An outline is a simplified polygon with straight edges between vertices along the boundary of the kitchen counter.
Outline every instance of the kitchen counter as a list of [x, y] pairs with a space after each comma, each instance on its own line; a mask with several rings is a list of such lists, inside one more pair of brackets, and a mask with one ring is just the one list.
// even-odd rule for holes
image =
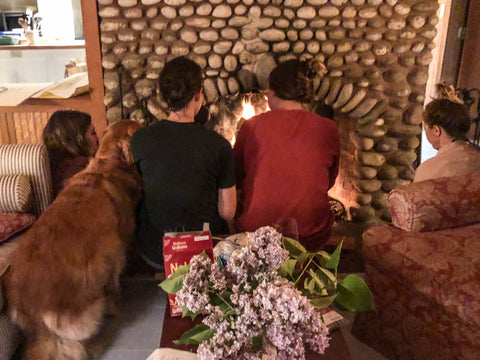
[[85, 45], [79, 44], [59, 44], [36, 46], [14, 45], [8, 45], [0, 46], [0, 68], [4, 69], [0, 74], [0, 83], [23, 83], [56, 82], [64, 78], [65, 74], [65, 66], [73, 59], [84, 58], [86, 55]]
[[45, 88], [52, 83], [28, 83], [18, 84], [4, 83], [0, 83], [0, 107], [5, 107], [16, 106], [24, 101], [37, 92]]

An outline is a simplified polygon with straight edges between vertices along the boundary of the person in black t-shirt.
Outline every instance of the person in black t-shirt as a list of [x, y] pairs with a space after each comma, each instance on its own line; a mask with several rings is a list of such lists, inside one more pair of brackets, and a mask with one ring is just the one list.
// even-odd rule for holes
[[178, 57], [166, 63], [160, 75], [159, 83], [161, 92], [170, 109], [168, 118], [136, 132], [131, 139], [131, 146], [135, 162], [144, 180], [144, 199], [139, 210], [139, 223], [137, 233], [138, 244], [144, 259], [154, 267], [161, 269], [163, 262], [162, 238], [165, 232], [176, 231], [193, 231], [202, 230], [204, 222], [209, 222], [212, 234], [229, 234], [227, 222], [232, 220], [236, 209], [236, 195], [233, 153], [230, 143], [220, 135], [194, 121], [195, 116], [201, 108], [203, 100], [202, 84], [203, 80], [201, 68], [194, 62], [184, 57]]

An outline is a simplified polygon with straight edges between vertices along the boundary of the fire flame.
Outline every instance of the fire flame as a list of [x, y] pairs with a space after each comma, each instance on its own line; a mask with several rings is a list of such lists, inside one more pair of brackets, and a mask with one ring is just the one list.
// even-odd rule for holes
[[255, 110], [253, 106], [250, 101], [251, 100], [246, 101], [245, 98], [242, 102], [243, 111], [242, 116], [245, 119], [249, 119], [254, 116], [256, 115]]
[[[243, 109], [241, 117], [237, 121], [237, 126], [239, 126], [238, 123], [240, 123], [240, 124], [245, 120], [247, 120], [257, 115], [257, 111], [256, 110], [254, 106], [252, 105], [250, 97], [249, 97], [242, 99], [242, 107]], [[259, 110], [258, 114], [266, 111], [270, 111], [270, 109], [268, 105], [268, 100], [266, 96], [264, 96], [266, 105], [264, 110]], [[233, 147], [234, 143], [235, 145], [236, 137], [234, 133], [232, 140], [231, 138], [230, 142]]]

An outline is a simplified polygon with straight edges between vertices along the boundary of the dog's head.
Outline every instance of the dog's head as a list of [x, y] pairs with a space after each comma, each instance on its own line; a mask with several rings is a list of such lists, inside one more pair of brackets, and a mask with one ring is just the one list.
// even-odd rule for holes
[[105, 131], [103, 136], [100, 141], [99, 148], [95, 156], [95, 158], [108, 160], [120, 165], [128, 166], [133, 164], [133, 158], [130, 147], [130, 141], [131, 137], [136, 131], [142, 127], [139, 123], [131, 120], [122, 120], [114, 123], [108, 126]]

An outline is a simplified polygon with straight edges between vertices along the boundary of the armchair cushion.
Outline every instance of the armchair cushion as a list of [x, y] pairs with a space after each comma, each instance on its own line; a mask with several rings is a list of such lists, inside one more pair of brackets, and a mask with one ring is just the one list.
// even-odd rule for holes
[[8, 239], [17, 233], [25, 229], [34, 223], [36, 219], [34, 215], [26, 213], [0, 213], [0, 243]]
[[6, 144], [0, 146], [0, 175], [22, 174], [29, 177], [32, 186], [33, 200], [33, 214], [39, 215], [48, 207], [52, 200], [52, 188], [49, 162], [47, 148], [42, 144]]
[[[476, 300], [480, 297], [480, 243], [477, 238], [480, 231], [480, 223], [474, 225], [425, 233], [406, 232], [388, 225], [373, 226], [366, 230], [363, 236], [363, 251], [365, 262], [386, 273], [390, 279], [398, 281], [401, 286], [414, 289], [417, 293], [425, 298], [430, 305], [442, 309], [471, 328], [480, 329], [480, 302]], [[386, 289], [380, 289], [378, 293], [386, 296]]]
[[389, 193], [388, 198], [388, 206], [391, 213], [393, 225], [402, 230], [420, 232], [427, 232], [469, 225], [480, 222], [480, 172], [465, 175], [432, 179], [400, 186]]
[[13, 174], [11, 175], [0, 175], [0, 194], [2, 195], [0, 198], [0, 212], [29, 212], [32, 206], [32, 189], [29, 177], [21, 174]]

